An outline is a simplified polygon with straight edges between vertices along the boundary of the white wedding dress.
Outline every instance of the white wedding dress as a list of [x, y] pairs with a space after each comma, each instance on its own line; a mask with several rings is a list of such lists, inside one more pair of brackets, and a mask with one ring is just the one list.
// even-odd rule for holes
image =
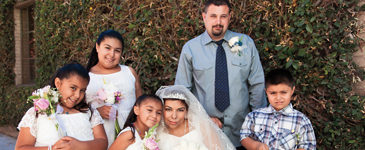
[[[34, 107], [31, 107], [26, 113], [23, 117], [18, 126], [19, 131], [23, 127], [29, 127], [31, 135], [35, 137], [36, 141], [35, 145], [36, 147], [53, 145], [55, 143], [62, 137], [57, 130], [54, 121], [44, 114], [38, 114], [38, 117], [36, 117], [36, 113]], [[59, 118], [59, 124], [63, 124], [64, 130], [66, 135], [78, 139], [76, 140], [85, 141], [93, 140], [94, 138], [93, 132], [92, 128], [100, 124], [103, 124], [103, 121], [98, 111], [94, 109], [92, 116], [90, 110], [86, 113], [62, 114], [56, 114]], [[89, 120], [91, 115], [91, 121]]]
[[[138, 133], [139, 132], [135, 132], [135, 142], [132, 144], [128, 146], [126, 150], [143, 150], [143, 142]], [[124, 129], [119, 133], [119, 135], [118, 136], [123, 133], [127, 131], [130, 131], [131, 129], [132, 128], [128, 127]]]
[[[120, 128], [123, 128], [125, 122], [136, 100], [135, 89], [135, 78], [128, 66], [120, 65], [121, 70], [118, 72], [110, 74], [96, 74], [89, 72], [90, 77], [90, 81], [87, 88], [86, 93], [86, 99], [88, 104], [95, 100], [96, 95], [98, 90], [99, 90], [103, 87], [104, 81], [108, 84], [113, 84], [121, 92], [122, 96], [122, 100], [121, 100], [117, 110], [118, 112], [118, 121]], [[108, 148], [114, 142], [115, 134], [114, 129], [115, 131], [115, 121], [113, 120], [104, 119], [104, 128], [107, 135], [108, 141]]]
[[169, 134], [165, 132], [158, 132], [157, 139], [159, 139], [158, 145], [160, 150], [209, 150], [203, 142], [202, 136], [199, 131], [195, 130], [193, 130], [181, 137], [179, 137]]

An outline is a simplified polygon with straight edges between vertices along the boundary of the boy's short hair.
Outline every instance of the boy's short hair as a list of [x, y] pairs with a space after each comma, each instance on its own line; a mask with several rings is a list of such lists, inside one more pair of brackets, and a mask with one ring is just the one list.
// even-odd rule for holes
[[294, 86], [294, 80], [291, 74], [288, 70], [284, 69], [275, 69], [271, 71], [265, 76], [265, 85], [266, 89], [269, 85], [277, 85], [282, 83], [287, 85], [291, 87], [292, 89]]
[[204, 4], [204, 8], [203, 9], [204, 13], [206, 13], [208, 8], [211, 4], [218, 6], [225, 5], [227, 5], [229, 9], [230, 12], [231, 10], [231, 5], [229, 1], [227, 0], [206, 0]]

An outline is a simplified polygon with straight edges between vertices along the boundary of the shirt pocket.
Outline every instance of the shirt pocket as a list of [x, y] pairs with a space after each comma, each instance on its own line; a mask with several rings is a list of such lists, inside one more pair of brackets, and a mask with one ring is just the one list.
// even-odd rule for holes
[[296, 135], [296, 134], [293, 129], [292, 131], [285, 129], [283, 129], [283, 131], [281, 135], [278, 140], [280, 141], [280, 147], [284, 148], [285, 149], [295, 149], [297, 140]]
[[195, 63], [197, 64], [193, 64], [194, 73], [197, 78], [205, 77], [203, 76], [208, 73], [209, 73], [208, 71], [213, 69], [213, 65], [215, 64], [209, 63], [199, 63], [201, 64]]
[[[265, 138], [265, 126], [261, 125], [255, 125], [254, 128], [254, 136], [255, 134], [254, 140], [255, 140], [259, 141], [263, 143], [265, 139], [263, 138]], [[266, 135], [266, 136], [270, 136], [268, 135]]]
[[247, 63], [248, 59], [245, 58], [247, 57], [241, 56], [233, 56], [231, 62], [233, 66], [239, 67], [243, 67], [247, 66], [248, 62]]

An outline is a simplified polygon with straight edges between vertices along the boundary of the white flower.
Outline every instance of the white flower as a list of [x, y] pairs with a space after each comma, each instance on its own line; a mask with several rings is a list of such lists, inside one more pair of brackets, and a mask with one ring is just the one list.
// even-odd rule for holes
[[228, 41], [229, 45], [231, 48], [231, 52], [234, 53], [238, 54], [238, 56], [241, 56], [241, 53], [243, 49], [247, 47], [246, 45], [243, 45], [242, 40], [242, 36], [241, 38], [237, 36], [236, 36], [234, 37], [233, 37]]
[[231, 49], [231, 50], [233, 53], [237, 53], [243, 50], [243, 47], [241, 46], [233, 46]]
[[108, 104], [114, 104], [115, 102], [115, 97], [114, 92], [118, 91], [118, 89], [112, 84], [106, 84], [102, 85], [104, 86], [103, 88], [106, 92], [107, 99], [104, 101]]
[[60, 95], [59, 94], [57, 91], [51, 90], [50, 93], [51, 91], [52, 99], [50, 99], [56, 103], [58, 103], [58, 99]]
[[107, 92], [107, 99], [104, 101], [108, 104], [114, 104], [115, 100], [114, 93], [110, 92]]
[[237, 36], [233, 37], [229, 40], [229, 46], [231, 47], [237, 42], [239, 42], [239, 37]]

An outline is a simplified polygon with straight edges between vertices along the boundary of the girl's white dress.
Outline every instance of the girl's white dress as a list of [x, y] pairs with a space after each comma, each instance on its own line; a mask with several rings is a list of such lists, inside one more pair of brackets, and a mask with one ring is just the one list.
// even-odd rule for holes
[[[35, 145], [36, 147], [53, 145], [55, 143], [62, 137], [58, 132], [55, 125], [55, 122], [46, 115], [44, 114], [38, 114], [38, 117], [36, 117], [36, 113], [34, 107], [31, 107], [26, 113], [23, 117], [18, 126], [19, 131], [21, 127], [29, 127], [31, 135], [35, 137], [36, 141]], [[93, 109], [92, 117], [90, 110], [86, 113], [62, 114], [57, 114], [61, 123], [64, 127], [64, 131], [66, 131], [66, 135], [78, 139], [76, 140], [85, 141], [93, 140], [94, 138], [92, 129], [96, 126], [104, 123], [98, 111]]]
[[[128, 146], [126, 150], [143, 150], [143, 142], [138, 133], [139, 132], [136, 132], [134, 133], [135, 137], [135, 142], [132, 144]], [[132, 128], [128, 127], [124, 129], [119, 133], [119, 135], [118, 136], [123, 133], [127, 131], [130, 131], [131, 129]]]
[[[94, 101], [98, 90], [103, 87], [104, 81], [108, 84], [113, 84], [121, 92], [122, 96], [122, 100], [121, 100], [117, 110], [118, 112], [118, 122], [120, 127], [122, 128], [136, 100], [135, 91], [135, 78], [128, 66], [120, 65], [121, 70], [118, 72], [110, 74], [96, 74], [89, 72], [90, 77], [90, 81], [88, 85], [86, 93], [86, 97], [87, 103]], [[115, 122], [112, 120], [104, 119], [104, 125], [105, 131], [107, 135], [108, 141], [108, 148], [114, 141], [115, 135], [114, 131], [115, 127]]]
[[165, 132], [159, 132], [159, 134], [157, 134], [157, 139], [161, 141], [158, 142], [159, 149], [162, 150], [208, 150], [208, 149], [203, 142], [203, 136], [197, 130], [193, 130], [181, 137], [179, 137], [169, 134]]

